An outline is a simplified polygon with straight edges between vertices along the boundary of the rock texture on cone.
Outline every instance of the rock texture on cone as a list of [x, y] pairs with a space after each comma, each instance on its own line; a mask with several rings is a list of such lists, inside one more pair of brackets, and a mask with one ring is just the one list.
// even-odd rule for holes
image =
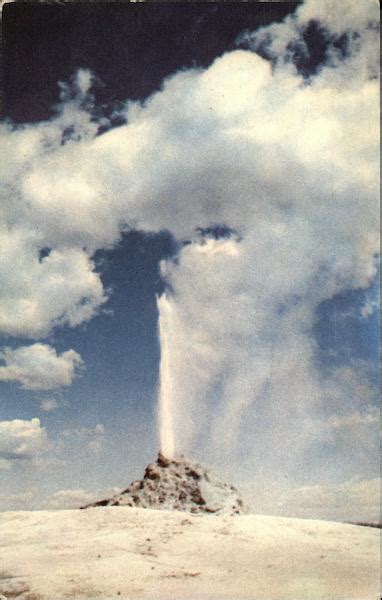
[[243, 511], [243, 503], [238, 492], [234, 486], [226, 483], [197, 463], [193, 463], [186, 459], [168, 459], [159, 453], [157, 462], [147, 466], [142, 480], [133, 482], [127, 489], [111, 498], [89, 504], [80, 508], [86, 508], [100, 506], [128, 506], [144, 508], [175, 510], [187, 511], [192, 513], [237, 514]]

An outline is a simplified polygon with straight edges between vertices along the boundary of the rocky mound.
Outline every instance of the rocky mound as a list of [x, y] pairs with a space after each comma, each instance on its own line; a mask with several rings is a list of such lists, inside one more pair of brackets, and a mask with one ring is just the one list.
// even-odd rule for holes
[[147, 466], [142, 480], [131, 483], [127, 489], [111, 498], [95, 502], [82, 507], [86, 508], [100, 506], [128, 506], [145, 508], [187, 511], [193, 513], [238, 514], [243, 511], [243, 503], [238, 492], [235, 487], [224, 482], [197, 463], [193, 463], [186, 459], [167, 459], [159, 452], [157, 462]]

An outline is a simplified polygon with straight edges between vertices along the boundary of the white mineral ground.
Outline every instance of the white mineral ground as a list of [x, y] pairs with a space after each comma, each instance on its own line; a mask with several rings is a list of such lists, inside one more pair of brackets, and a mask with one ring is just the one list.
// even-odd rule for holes
[[331, 522], [250, 515], [192, 515], [185, 512], [124, 507], [99, 507], [82, 510], [22, 512], [5, 512], [0, 515], [0, 593], [6, 597], [31, 600], [69, 598], [184, 598], [303, 598], [342, 599], [346, 598], [369, 599], [379, 598], [379, 530], [371, 528]]

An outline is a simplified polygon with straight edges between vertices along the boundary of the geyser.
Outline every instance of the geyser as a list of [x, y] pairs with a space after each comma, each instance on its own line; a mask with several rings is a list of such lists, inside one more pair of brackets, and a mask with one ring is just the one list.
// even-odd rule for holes
[[159, 333], [161, 357], [160, 362], [159, 412], [159, 426], [160, 448], [163, 455], [169, 458], [173, 458], [175, 450], [174, 428], [173, 425], [174, 403], [171, 373], [171, 360], [169, 338], [171, 335], [171, 324], [174, 318], [173, 313], [174, 308], [169, 298], [164, 293], [161, 297], [157, 298], [157, 303], [159, 314]]

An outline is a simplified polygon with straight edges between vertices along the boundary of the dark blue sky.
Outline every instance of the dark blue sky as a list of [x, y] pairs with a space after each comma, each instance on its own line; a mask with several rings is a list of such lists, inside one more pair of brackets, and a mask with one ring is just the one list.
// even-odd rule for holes
[[89, 4], [45, 5], [22, 3], [5, 5], [3, 12], [3, 35], [5, 52], [4, 71], [4, 115], [19, 123], [43, 120], [54, 114], [54, 106], [59, 100], [57, 82], [69, 80], [80, 67], [91, 69], [100, 79], [95, 91], [98, 109], [110, 114], [120, 102], [130, 99], [143, 99], [159, 87], [164, 77], [180, 69], [197, 66], [206, 67], [220, 54], [235, 47], [235, 39], [245, 29], [253, 29], [283, 18], [297, 6], [298, 2], [267, 3], [254, 6], [247, 3], [149, 3], [113, 3], [113, 7], [100, 3]]

